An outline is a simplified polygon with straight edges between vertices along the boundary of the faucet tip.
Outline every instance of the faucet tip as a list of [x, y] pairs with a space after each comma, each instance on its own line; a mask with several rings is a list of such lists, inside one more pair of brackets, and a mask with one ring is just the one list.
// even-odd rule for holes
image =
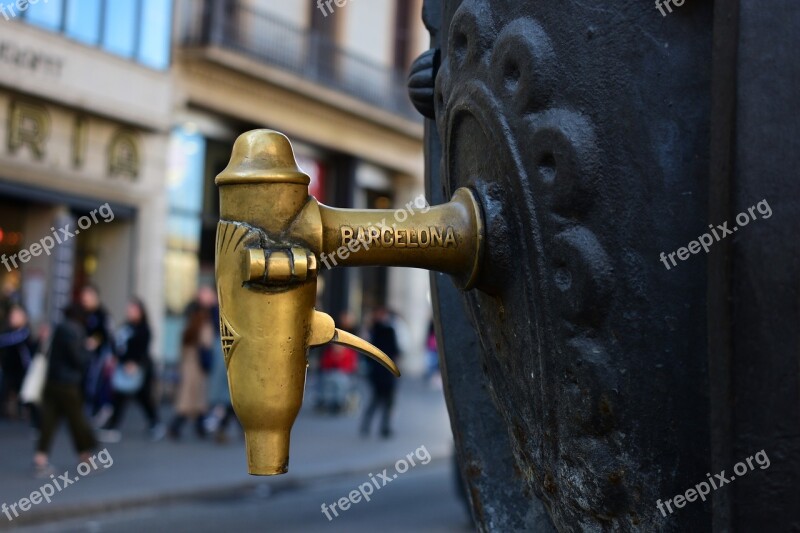
[[268, 476], [284, 474], [288, 472], [289, 454], [290, 430], [275, 429], [277, 430], [257, 430], [245, 431], [245, 436], [249, 474], [257, 476]]
[[237, 139], [234, 145], [229, 163], [225, 169], [216, 177], [215, 183], [219, 185], [265, 183], [293, 183], [310, 185], [310, 177], [300, 169], [296, 161], [291, 143], [285, 135], [276, 131], [267, 129], [256, 129], [241, 134]]

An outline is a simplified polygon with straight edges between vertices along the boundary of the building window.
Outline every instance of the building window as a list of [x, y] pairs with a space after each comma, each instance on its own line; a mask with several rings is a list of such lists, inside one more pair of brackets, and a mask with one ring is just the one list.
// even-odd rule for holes
[[89, 45], [97, 45], [100, 41], [100, 30], [101, 24], [102, 4], [101, 0], [82, 0], [80, 3], [76, 1], [68, 1], [65, 13], [65, 31], [66, 35], [74, 39]]
[[114, 0], [105, 4], [103, 39], [102, 47], [110, 52], [124, 57], [133, 58], [135, 54], [138, 16], [137, 8], [138, 0]]
[[139, 42], [138, 58], [141, 63], [156, 69], [165, 69], [169, 66], [170, 58], [170, 52], [172, 17], [172, 9], [171, 2], [162, 0], [141, 0], [142, 4], [141, 19], [144, 23], [140, 25], [138, 44]]
[[170, 54], [173, 0], [49, 0], [29, 5], [28, 9], [20, 13], [27, 23], [52, 31], [62, 32], [68, 37], [83, 43], [100, 47], [110, 53], [133, 60], [148, 67], [160, 70], [168, 68], [170, 61]]
[[51, 0], [45, 3], [41, 2], [34, 5], [28, 5], [27, 11], [22, 11], [23, 16], [30, 23], [52, 31], [60, 31], [62, 27], [63, 5], [65, 0]]

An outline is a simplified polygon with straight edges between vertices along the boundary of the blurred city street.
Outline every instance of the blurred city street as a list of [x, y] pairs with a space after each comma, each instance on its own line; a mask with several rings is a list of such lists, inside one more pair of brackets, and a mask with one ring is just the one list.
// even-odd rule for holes
[[[395, 433], [392, 439], [361, 438], [358, 433], [359, 417], [353, 414], [337, 417], [314, 413], [313, 403], [307, 400], [292, 433], [292, 451], [289, 474], [272, 478], [256, 478], [247, 476], [244, 443], [237, 428], [228, 444], [220, 445], [186, 434], [181, 441], [150, 442], [144, 431], [145, 423], [137, 409], [133, 408], [123, 430], [123, 441], [106, 446], [114, 460], [111, 468], [101, 469], [56, 495], [50, 504], [42, 503], [10, 523], [0, 514], [0, 528], [30, 531], [218, 531], [225, 526], [248, 531], [365, 531], [379, 524], [384, 531], [466, 531], [469, 523], [464, 505], [456, 495], [452, 458], [452, 439], [442, 392], [429, 389], [418, 380], [406, 379], [400, 387], [395, 415]], [[0, 501], [10, 504], [30, 494], [46, 481], [33, 478], [30, 460], [33, 444], [30, 431], [21, 423], [3, 422], [0, 428], [0, 444], [4, 452], [0, 458]], [[394, 463], [424, 445], [433, 460], [416, 466], [375, 494], [370, 502], [362, 501], [329, 523], [321, 511], [322, 502], [333, 503], [369, 479], [368, 474], [394, 469]], [[75, 470], [76, 460], [72, 453], [63, 427], [56, 442], [53, 462], [58, 473]], [[310, 379], [306, 394], [313, 390], [314, 382]]]
[[0, 531], [39, 533], [278, 531], [343, 532], [800, 532], [800, 335], [800, 207], [794, 170], [800, 165], [800, 60], [800, 1], [763, 4], [750, 0], [619, 2], [484, 0], [0, 0]]
[[[335, 320], [339, 338], [362, 338], [399, 363], [404, 375], [395, 398], [395, 379], [345, 346], [321, 346], [312, 354], [304, 404], [291, 434], [289, 474], [268, 478], [250, 477], [241, 428], [227, 427], [228, 442], [218, 443], [236, 404], [253, 440], [264, 436], [251, 422], [290, 423], [301, 392], [305, 344], [288, 353], [269, 345], [259, 334], [292, 340], [294, 323], [275, 319], [298, 316], [291, 300], [270, 316], [266, 297], [260, 310], [220, 305], [217, 228], [225, 224], [217, 178], [229, 164], [235, 140], [247, 131], [286, 131], [298, 175], [317, 202], [350, 209], [381, 209], [396, 222], [430, 208], [424, 192], [424, 120], [410, 100], [407, 81], [412, 63], [431, 46], [422, 15], [422, 1], [337, 3], [336, 9], [299, 0], [49, 0], [0, 6], [0, 223], [0, 507], [0, 530], [28, 528], [45, 531], [217, 531], [227, 526], [243, 530], [355, 530], [377, 524], [388, 530], [461, 531], [470, 522], [463, 501], [456, 496], [452, 435], [442, 392], [423, 383], [440, 383], [428, 272], [376, 263], [365, 268], [309, 268], [304, 303]], [[387, 487], [329, 523], [321, 505], [337, 503], [374, 474], [393, 468], [411, 454], [418, 463]], [[249, 458], [272, 472], [284, 465], [288, 427], [268, 428], [282, 439], [263, 446]], [[365, 410], [381, 419], [370, 436], [362, 439], [360, 423]], [[443, 246], [447, 228], [423, 227], [420, 235]], [[80, 455], [108, 459], [84, 475]], [[290, 283], [300, 280], [293, 248]], [[360, 401], [354, 408], [352, 383], [359, 383]], [[305, 257], [328, 257], [314, 246]], [[233, 388], [248, 397], [229, 397], [229, 377]], [[311, 243], [298, 234], [290, 236], [294, 244]], [[391, 425], [382, 415], [394, 407]], [[249, 317], [260, 322], [248, 332]], [[336, 263], [345, 266], [337, 245]]]

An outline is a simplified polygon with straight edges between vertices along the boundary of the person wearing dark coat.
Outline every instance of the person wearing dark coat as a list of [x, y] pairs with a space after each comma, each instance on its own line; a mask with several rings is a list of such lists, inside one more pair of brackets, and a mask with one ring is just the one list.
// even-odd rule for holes
[[41, 430], [34, 460], [37, 476], [46, 477], [55, 472], [49, 463], [49, 455], [58, 426], [62, 418], [67, 419], [75, 450], [82, 461], [87, 460], [96, 444], [92, 430], [84, 414], [82, 385], [83, 378], [92, 356], [91, 351], [96, 348], [96, 340], [86, 337], [85, 328], [85, 317], [79, 306], [71, 306], [64, 311], [64, 318], [54, 331], [49, 355], [48, 371], [42, 397]]
[[116, 342], [117, 366], [130, 375], [140, 373], [143, 377], [141, 386], [133, 392], [114, 391], [112, 404], [113, 412], [110, 418], [97, 435], [102, 442], [118, 442], [121, 437], [119, 430], [128, 403], [133, 399], [140, 405], [148, 421], [152, 440], [158, 440], [164, 436], [165, 430], [160, 423], [153, 393], [153, 386], [155, 379], [155, 368], [150, 354], [151, 332], [144, 305], [139, 299], [132, 299], [128, 305], [126, 313], [126, 323], [117, 331]]
[[[397, 384], [395, 377], [381, 365], [369, 357], [367, 361], [367, 378], [372, 391], [371, 401], [365, 411], [361, 427], [361, 435], [365, 437], [369, 435], [373, 417], [377, 409], [381, 410], [380, 434], [384, 439], [392, 436], [391, 423], [391, 416]], [[370, 340], [372, 344], [382, 351], [394, 361], [399, 357], [400, 351], [395, 328], [392, 324], [388, 310], [379, 307], [375, 314], [373, 325], [370, 330]]]
[[113, 367], [111, 360], [113, 354], [110, 318], [108, 313], [101, 303], [98, 289], [91, 285], [86, 285], [81, 289], [79, 302], [85, 317], [86, 336], [93, 339], [95, 347], [92, 351], [93, 355], [84, 385], [86, 396], [96, 420], [101, 420], [98, 425], [105, 422], [109, 413], [112, 395], [111, 382], [111, 374]]
[[15, 305], [9, 309], [7, 321], [7, 330], [0, 334], [0, 366], [2, 370], [2, 379], [0, 379], [0, 404], [4, 412], [0, 414], [6, 414], [12, 418], [18, 418], [20, 410], [19, 396], [26, 371], [32, 357], [33, 349], [27, 316], [22, 307]]

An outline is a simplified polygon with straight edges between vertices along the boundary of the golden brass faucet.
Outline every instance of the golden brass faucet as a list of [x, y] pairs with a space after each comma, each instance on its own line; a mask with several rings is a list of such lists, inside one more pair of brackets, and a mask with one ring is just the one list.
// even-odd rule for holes
[[314, 310], [321, 259], [330, 258], [335, 266], [375, 265], [416, 267], [450, 273], [464, 289], [474, 285], [479, 271], [484, 227], [480, 208], [470, 189], [458, 189], [449, 203], [409, 216], [405, 222], [390, 226], [378, 224], [395, 211], [340, 209], [323, 206], [308, 194], [309, 177], [298, 168], [289, 139], [272, 130], [253, 130], [242, 135], [236, 140], [229, 165], [214, 180], [219, 188], [221, 217], [217, 231], [216, 277], [220, 307], [220, 331], [233, 406], [245, 432], [249, 474], [274, 476], [288, 471], [290, 431], [300, 409], [304, 391], [309, 347], [335, 343], [349, 346], [375, 359], [398, 377], [400, 373], [393, 361], [374, 345], [336, 327], [330, 315]]

